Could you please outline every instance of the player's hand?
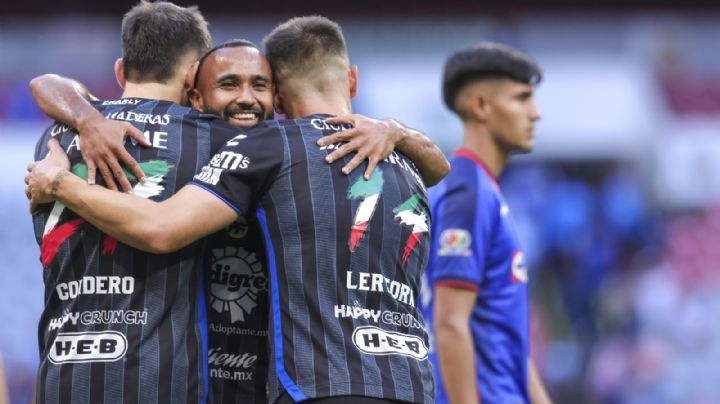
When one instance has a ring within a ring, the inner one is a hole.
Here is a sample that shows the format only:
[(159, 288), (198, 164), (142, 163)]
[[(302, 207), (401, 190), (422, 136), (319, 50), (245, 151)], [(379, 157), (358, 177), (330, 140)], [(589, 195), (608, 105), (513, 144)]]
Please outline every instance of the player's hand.
[(150, 147), (151, 145), (145, 138), (142, 132), (127, 122), (108, 119), (99, 114), (94, 117), (86, 120), (78, 129), (81, 141), (80, 151), (88, 169), (88, 184), (95, 184), (96, 172), (99, 170), (108, 189), (117, 190), (116, 179), (123, 191), (128, 192), (133, 189), (121, 166), (121, 162), (125, 164), (131, 173), (140, 181), (144, 181), (144, 174), (138, 163), (126, 150), (123, 144), (126, 137), (130, 136), (143, 146)]
[(28, 174), (25, 178), (26, 188), (26, 195), (30, 201), (30, 212), (32, 213), (39, 204), (51, 202), (56, 199), (54, 195), (57, 190), (57, 187), (62, 176), (69, 174), (70, 162), (65, 152), (56, 139), (51, 139), (48, 144), (49, 151), (45, 158), (42, 160), (29, 164), (27, 168)]
[(364, 161), (369, 160), (364, 175), (366, 179), (370, 178), (378, 163), (390, 155), (397, 143), (403, 140), (404, 132), (391, 120), (382, 121), (355, 114), (329, 118), (325, 121), (331, 124), (352, 124), (353, 128), (320, 138), (317, 143), (322, 147), (344, 141), (348, 142), (328, 155), (325, 160), (330, 163), (352, 152), (358, 153), (342, 169), (343, 173), (347, 175)]

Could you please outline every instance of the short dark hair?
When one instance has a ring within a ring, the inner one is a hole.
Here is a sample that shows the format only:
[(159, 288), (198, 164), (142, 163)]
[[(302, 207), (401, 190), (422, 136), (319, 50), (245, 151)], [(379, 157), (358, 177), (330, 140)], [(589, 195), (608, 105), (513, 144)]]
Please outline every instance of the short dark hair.
[(265, 37), (263, 41), (263, 46), (277, 83), (287, 78), (294, 77), (309, 78), (319, 72), (323, 72), (336, 61), (342, 60), (347, 64), (349, 63), (345, 41), (340, 26), (326, 17), (316, 15), (293, 18), (281, 24)]
[(232, 47), (249, 47), (257, 49), (257, 46), (252, 42), (248, 40), (242, 39), (234, 39), (227, 41), (213, 47), (209, 50), (200, 58), (194, 81), (194, 87), (197, 87), (198, 83), (198, 78), (200, 74), (200, 71), (207, 57), (216, 51), (220, 49)]
[(207, 26), (207, 22), (196, 7), (180, 7), (169, 2), (159, 2), (151, 3), (143, 0), (126, 13), (122, 22), (123, 67), (126, 80), (134, 82), (155, 82), (166, 83), (175, 73), (181, 58), (189, 51), (196, 52), (198, 58), (210, 47), (211, 41)]
[(504, 44), (483, 41), (473, 46), (459, 50), (449, 56), (445, 63), (442, 86), (444, 102), (451, 110), (455, 110), (455, 99), (460, 89), (469, 82), (478, 80), (498, 78), (505, 78), (535, 86), (542, 80), (542, 71), (535, 61), (525, 54)]

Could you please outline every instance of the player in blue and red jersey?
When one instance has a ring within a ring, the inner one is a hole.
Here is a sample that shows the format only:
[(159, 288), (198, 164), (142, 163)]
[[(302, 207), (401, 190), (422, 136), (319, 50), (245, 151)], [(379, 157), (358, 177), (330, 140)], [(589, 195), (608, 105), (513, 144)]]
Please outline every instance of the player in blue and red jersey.
[(515, 227), (496, 179), (513, 152), (527, 152), (532, 149), (534, 124), (541, 116), (533, 98), (534, 87), (541, 79), (541, 70), (529, 57), (502, 44), (482, 43), (452, 54), (446, 62), (443, 84), (444, 101), (462, 119), (464, 126), (463, 144), (451, 160), (451, 173), (430, 192), (433, 222), (431, 252), (426, 274), (431, 294), (430, 304), (424, 307), (425, 318), (432, 324), (434, 347), (431, 357), (435, 365), (437, 385), (437, 403), (545, 403), (549, 401), (528, 357), (529, 310), (526, 267)]

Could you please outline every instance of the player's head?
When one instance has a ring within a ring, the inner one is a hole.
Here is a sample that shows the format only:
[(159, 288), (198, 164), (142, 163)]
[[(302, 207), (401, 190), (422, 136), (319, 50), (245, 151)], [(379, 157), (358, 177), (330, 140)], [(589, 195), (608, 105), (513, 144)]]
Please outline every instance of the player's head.
[(457, 51), (448, 58), (445, 64), (442, 87), (444, 100), (447, 106), (461, 118), (465, 124), (480, 124), (485, 126), (501, 148), (507, 151), (530, 151), (533, 146), (533, 138), (534, 122), (541, 117), (533, 98), (534, 87), (543, 79), (541, 69), (528, 55), (502, 44), (487, 42), (482, 42), (474, 46)]
[(293, 18), (277, 26), (263, 41), (265, 53), (272, 67), (279, 100), (276, 100), (276, 108), (281, 107), (284, 100), (299, 97), (316, 96), (320, 97), (324, 94), (339, 93), (349, 99), (357, 93), (357, 68), (350, 65), (346, 45), (340, 26), (334, 22), (322, 16), (307, 16)]
[(266, 58), (253, 43), (246, 40), (235, 39), (216, 46), (207, 52), (199, 61), (194, 86), (189, 95), (190, 101), (193, 107), (204, 112), (220, 115), (232, 125), (242, 128), (248, 128), (272, 116), (274, 95), (271, 68)]
[(159, 2), (151, 3), (144, 0), (126, 13), (122, 21), (122, 44), (123, 58), (116, 63), (116, 71), (123, 86), (125, 81), (139, 84), (148, 82), (167, 84), (184, 79), (189, 67), (210, 47), (211, 40), (206, 21), (197, 7), (181, 7), (168, 2)]

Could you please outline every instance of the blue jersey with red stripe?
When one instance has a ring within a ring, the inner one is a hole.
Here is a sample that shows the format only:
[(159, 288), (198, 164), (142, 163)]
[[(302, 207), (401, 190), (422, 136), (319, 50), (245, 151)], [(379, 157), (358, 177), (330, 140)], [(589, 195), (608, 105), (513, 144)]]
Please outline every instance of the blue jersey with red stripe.
[[(527, 403), (528, 314), (527, 273), (520, 244), (507, 206), (495, 179), (476, 156), (465, 150), (457, 151), (451, 161), (451, 171), (443, 181), (430, 190), (432, 216), (431, 251), (426, 274), (432, 296), (436, 287), (452, 287), (468, 289), (477, 292), (476, 303), (471, 314), (470, 325), (474, 343), (478, 393), (482, 401), (488, 403)], [(436, 374), (438, 403), (449, 402), (440, 373), (436, 344), (433, 338), (431, 356)], [(424, 317), (432, 324), (432, 298), (424, 300)]]

